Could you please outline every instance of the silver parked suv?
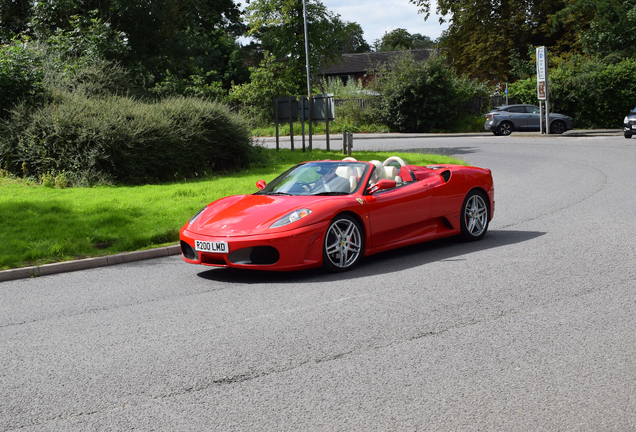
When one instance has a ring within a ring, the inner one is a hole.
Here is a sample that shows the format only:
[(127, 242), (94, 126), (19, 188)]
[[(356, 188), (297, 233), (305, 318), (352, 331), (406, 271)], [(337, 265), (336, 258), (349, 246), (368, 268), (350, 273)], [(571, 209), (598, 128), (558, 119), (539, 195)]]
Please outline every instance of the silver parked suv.
[[(506, 105), (504, 106), (496, 107), (486, 115), (485, 130), (491, 131), (495, 135), (509, 135), (514, 131), (540, 131), (540, 112), (539, 107), (532, 105)], [(573, 129), (573, 121), (571, 117), (562, 114), (554, 113), (549, 113), (550, 125), (550, 134), (561, 134), (568, 130)]]

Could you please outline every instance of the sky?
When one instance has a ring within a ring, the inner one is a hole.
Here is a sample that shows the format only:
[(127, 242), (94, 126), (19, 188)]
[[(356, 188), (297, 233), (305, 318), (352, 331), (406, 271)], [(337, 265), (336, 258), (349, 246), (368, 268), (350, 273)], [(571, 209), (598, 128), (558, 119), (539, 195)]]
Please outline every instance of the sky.
[[(385, 33), (398, 28), (406, 29), (411, 34), (418, 33), (429, 37), (433, 40), (437, 39), (446, 28), (448, 24), (440, 25), (437, 16), (433, 14), (436, 9), (436, 2), (432, 1), (431, 14), (428, 20), (424, 22), (424, 16), (417, 13), (418, 7), (406, 0), (322, 0), (323, 4), (332, 12), (341, 16), (341, 20), (359, 23), (364, 32), (364, 38), (370, 46), (377, 39), (381, 39)], [(245, 6), (245, 1), (238, 0), (239, 5)]]
[[(424, 22), (424, 15), (418, 13), (418, 7), (407, 0), (321, 0), (324, 5), (333, 12), (340, 15), (343, 20), (359, 23), (363, 30), (365, 39), (371, 46), (376, 39), (381, 39), (385, 33), (398, 28), (406, 29), (411, 34), (419, 33), (434, 40), (440, 36), (443, 30), (447, 29), (447, 24), (440, 25), (437, 16), (432, 13), (428, 20)], [(433, 13), (436, 9), (436, 1), (431, 8)]]

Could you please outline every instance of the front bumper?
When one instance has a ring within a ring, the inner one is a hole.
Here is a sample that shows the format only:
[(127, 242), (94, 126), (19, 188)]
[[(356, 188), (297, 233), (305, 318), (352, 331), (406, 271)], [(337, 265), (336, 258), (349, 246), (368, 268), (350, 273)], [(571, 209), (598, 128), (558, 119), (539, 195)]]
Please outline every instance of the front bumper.
[[(187, 222), (180, 232), (181, 248), (183, 260), (189, 263), (220, 267), (245, 268), (263, 270), (296, 270), (322, 266), (322, 252), (325, 233), (328, 227), (329, 221), (319, 223), (287, 231), (269, 234), (238, 236), (207, 236), (189, 231)], [(217, 253), (194, 251), (194, 240), (217, 242), (223, 241), (228, 243), (229, 251), (225, 253)]]

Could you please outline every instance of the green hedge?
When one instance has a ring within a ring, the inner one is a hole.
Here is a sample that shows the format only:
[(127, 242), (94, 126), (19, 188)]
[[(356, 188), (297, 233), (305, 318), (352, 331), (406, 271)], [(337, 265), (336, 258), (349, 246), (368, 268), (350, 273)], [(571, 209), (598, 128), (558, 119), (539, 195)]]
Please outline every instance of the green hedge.
[(474, 96), (483, 96), (487, 94), (487, 87), (463, 76), (458, 76), (452, 67), (447, 64), (444, 57), (432, 56), (425, 62), (417, 61), (409, 52), (391, 59), (391, 64), (382, 65), (375, 73), (382, 78), (376, 81), (376, 89), (381, 94), (374, 105), (377, 117), (381, 123), (387, 125), (392, 131), (403, 132), (434, 132), (456, 130), (459, 119), (466, 116), (465, 102)]
[[(636, 106), (636, 59), (629, 58), (621, 59), (587, 59), (575, 56), (568, 61), (560, 64), (558, 68), (550, 71), (550, 103), (552, 111), (568, 115), (574, 118), (575, 128), (620, 128), (625, 115)], [(527, 103), (537, 104), (536, 83), (536, 76), (510, 85), (509, 94), (511, 98)]]
[(218, 103), (192, 98), (174, 97), (155, 103), (144, 103), (127, 97), (111, 96), (96, 99), (67, 92), (57, 102), (35, 109), (24, 104), (15, 107), (10, 118), (0, 121), (0, 166), (16, 176), (31, 176), (39, 178), (47, 174), (67, 173), (77, 184), (116, 183), (135, 184), (161, 182), (247, 167), (251, 163), (254, 150), (247, 125), (226, 107)]
[(35, 45), (15, 41), (8, 45), (0, 46), (0, 118), (7, 117), (11, 108), (18, 102), (33, 103), (45, 94), (45, 89), (43, 84), (44, 74), (42, 67), (42, 58)]

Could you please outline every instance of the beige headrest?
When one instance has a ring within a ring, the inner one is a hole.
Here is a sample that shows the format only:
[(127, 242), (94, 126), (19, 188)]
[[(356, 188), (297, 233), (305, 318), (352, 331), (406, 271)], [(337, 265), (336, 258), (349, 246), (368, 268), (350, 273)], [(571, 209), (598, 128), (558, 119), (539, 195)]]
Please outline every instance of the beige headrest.
[(377, 160), (373, 160), (369, 162), (374, 165), (375, 169), (375, 170), (371, 178), (371, 183), (376, 183), (381, 179), (382, 179), (386, 178), (384, 168), (385, 168), (381, 162)]
[(341, 166), (336, 169), (336, 175), (347, 179), (353, 175), (352, 168), (348, 166)]
[(392, 166), (384, 166), (385, 176), (386, 180), (387, 179), (393, 180), (398, 174), (398, 171), (396, 167)]

